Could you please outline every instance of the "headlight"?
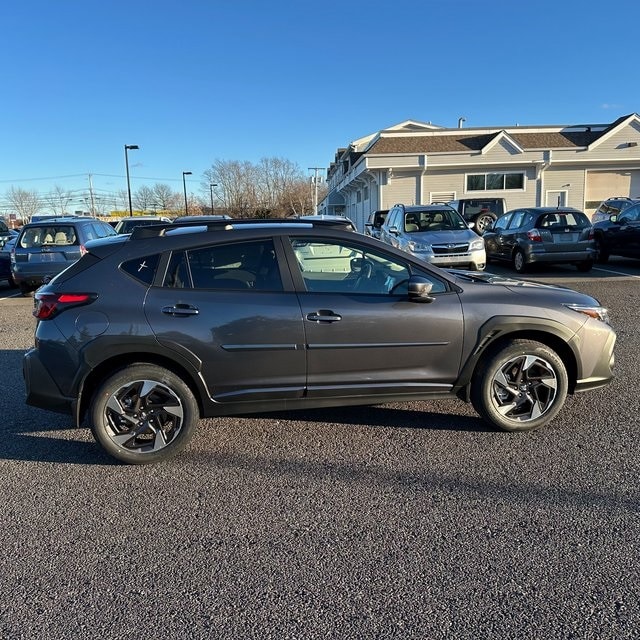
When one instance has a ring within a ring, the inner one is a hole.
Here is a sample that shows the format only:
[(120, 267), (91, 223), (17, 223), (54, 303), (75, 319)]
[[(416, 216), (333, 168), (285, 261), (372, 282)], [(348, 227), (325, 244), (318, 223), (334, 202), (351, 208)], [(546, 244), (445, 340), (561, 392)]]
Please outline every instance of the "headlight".
[(564, 306), (574, 311), (581, 313), (610, 325), (610, 320), (607, 308), (600, 306), (594, 306), (574, 304), (564, 304)]
[(484, 240), (481, 238), (479, 238), (476, 240), (471, 241), (469, 246), (470, 250), (474, 251), (475, 250), (480, 250), (484, 249)]
[(427, 252), (431, 250), (431, 248), (429, 244), (420, 243), (415, 241), (408, 241), (408, 248), (413, 252)]

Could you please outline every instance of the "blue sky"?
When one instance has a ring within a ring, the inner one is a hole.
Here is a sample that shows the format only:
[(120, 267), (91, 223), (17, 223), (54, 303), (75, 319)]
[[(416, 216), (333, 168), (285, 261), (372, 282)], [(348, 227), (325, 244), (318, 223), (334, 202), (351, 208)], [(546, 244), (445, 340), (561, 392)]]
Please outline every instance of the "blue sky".
[(116, 191), (126, 188), (123, 144), (138, 144), (140, 149), (129, 154), (132, 189), (162, 181), (181, 191), (183, 171), (192, 171), (188, 189), (198, 192), (201, 174), (217, 159), (258, 162), (261, 157), (284, 157), (303, 168), (329, 166), (337, 148), (365, 135), (410, 118), (455, 128), (459, 117), (466, 117), (466, 126), (602, 123), (640, 110), (637, 34), (640, 2), (613, 1), (595, 6), (573, 0), (517, 3), (512, 0), (397, 0), (393, 2), (351, 0), (314, 2), (299, 0), (126, 0), (23, 0), (0, 6), (0, 198), (12, 186), (47, 192), (57, 185), (69, 190), (87, 189), (89, 173), (97, 190)]

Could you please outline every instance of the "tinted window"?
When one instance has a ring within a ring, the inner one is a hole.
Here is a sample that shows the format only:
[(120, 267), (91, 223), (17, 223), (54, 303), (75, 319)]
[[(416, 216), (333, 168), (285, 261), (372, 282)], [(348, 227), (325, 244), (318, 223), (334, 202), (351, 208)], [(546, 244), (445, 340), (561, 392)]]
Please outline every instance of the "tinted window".
[(152, 255), (139, 258), (125, 262), (120, 267), (120, 269), (137, 280), (150, 285), (153, 281), (159, 260), (159, 255)]
[(591, 224), (585, 214), (578, 212), (571, 212), (557, 211), (544, 214), (537, 221), (536, 226), (540, 228), (547, 228), (552, 231), (555, 229), (564, 229), (568, 227), (573, 228), (586, 228)]
[(164, 285), (169, 287), (207, 289), (246, 289), (279, 291), (283, 290), (277, 259), (272, 240), (262, 240), (252, 242), (218, 245), (180, 252), (176, 252), (172, 255), (165, 279)]
[(22, 248), (38, 248), (44, 245), (49, 245), (53, 244), (60, 245), (69, 245), (78, 244), (78, 242), (74, 227), (71, 225), (53, 225), (30, 227), (24, 229), (19, 239), (18, 246)]

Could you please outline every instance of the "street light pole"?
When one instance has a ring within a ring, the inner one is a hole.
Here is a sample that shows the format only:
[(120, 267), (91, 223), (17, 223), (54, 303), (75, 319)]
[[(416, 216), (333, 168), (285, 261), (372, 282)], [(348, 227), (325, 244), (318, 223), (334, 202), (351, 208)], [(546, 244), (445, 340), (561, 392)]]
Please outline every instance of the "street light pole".
[(214, 184), (210, 184), (210, 188), (211, 206), (211, 213), (213, 216), (214, 212), (214, 205), (213, 192), (213, 188), (218, 186), (215, 182)]
[(128, 200), (130, 216), (133, 216), (132, 209), (132, 204), (130, 182), (128, 156), (128, 150), (135, 150), (139, 149), (139, 145), (124, 145), (125, 156), (126, 172), (127, 184)]
[(184, 195), (185, 207), (185, 215), (188, 215), (188, 202), (187, 198), (186, 181), (185, 176), (188, 175), (192, 175), (192, 172), (188, 171), (186, 172), (182, 172), (183, 182)]

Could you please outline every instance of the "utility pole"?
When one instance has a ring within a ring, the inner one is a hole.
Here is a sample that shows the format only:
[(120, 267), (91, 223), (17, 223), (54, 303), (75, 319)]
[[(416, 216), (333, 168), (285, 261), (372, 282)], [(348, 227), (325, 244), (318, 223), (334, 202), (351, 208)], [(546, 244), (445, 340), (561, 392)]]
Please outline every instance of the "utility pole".
[(89, 185), (90, 205), (90, 209), (92, 217), (96, 217), (95, 203), (92, 182), (92, 174), (88, 174)]
[(317, 215), (318, 198), (318, 172), (322, 171), (326, 171), (326, 168), (320, 167), (311, 167), (307, 169), (310, 171), (314, 171), (314, 176), (312, 179), (314, 183), (314, 203), (313, 201), (314, 212), (313, 210), (314, 215)]

